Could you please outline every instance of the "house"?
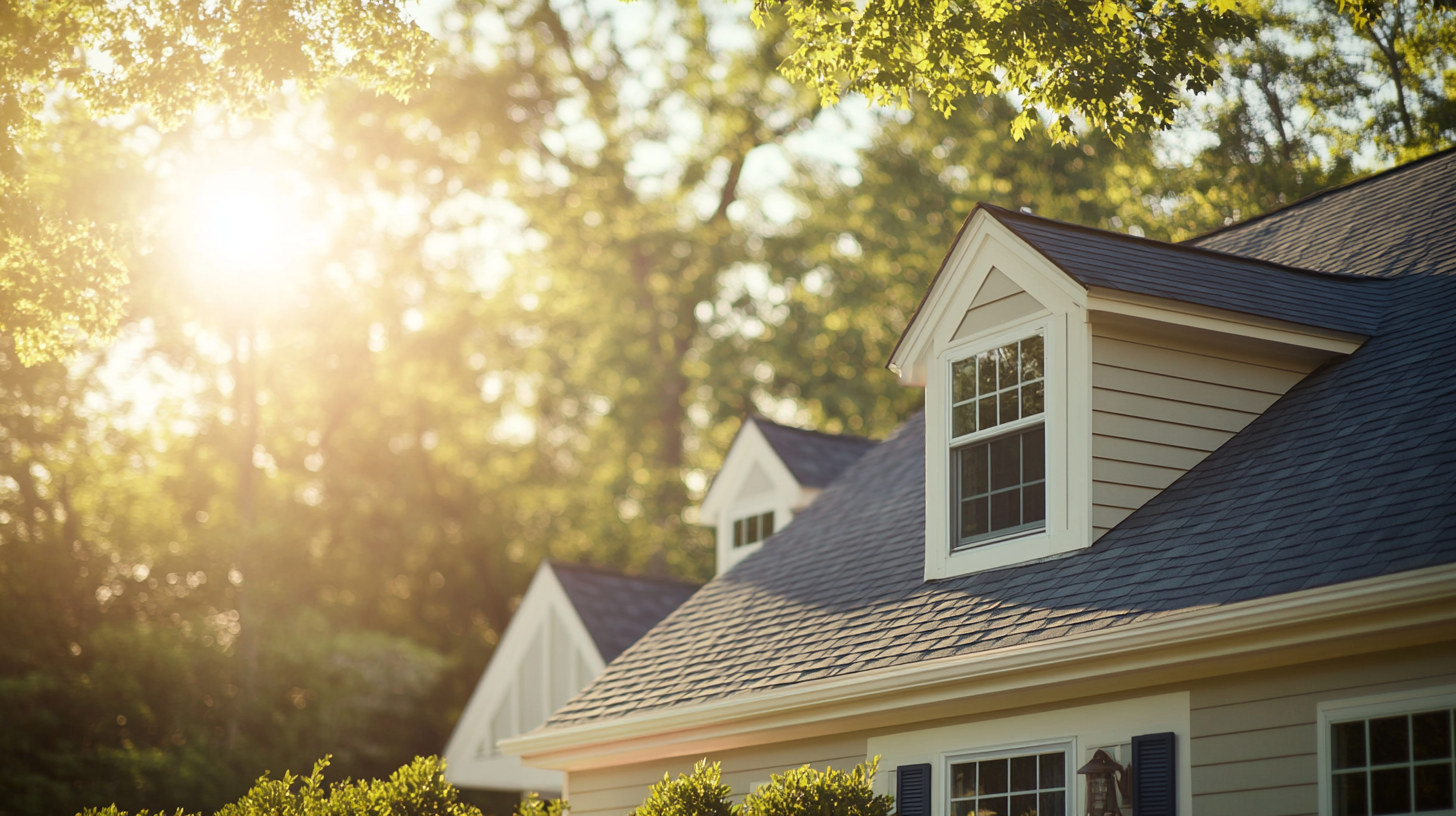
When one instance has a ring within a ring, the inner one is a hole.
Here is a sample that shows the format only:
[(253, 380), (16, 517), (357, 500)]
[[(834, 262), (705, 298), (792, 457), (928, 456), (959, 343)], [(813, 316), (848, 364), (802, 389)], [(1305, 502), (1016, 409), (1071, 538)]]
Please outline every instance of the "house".
[[(699, 585), (650, 576), (630, 576), (590, 567), (548, 561), (541, 563), (454, 730), (444, 752), (447, 779), (460, 788), (510, 792), (559, 792), (562, 788), (561, 771), (523, 767), (519, 758), (499, 752), (496, 742), (535, 729), (645, 633), (674, 611), (696, 591)], [(717, 562), (720, 573), (756, 549), (777, 529), (782, 529), (832, 481), (876, 444), (867, 439), (790, 428), (756, 416), (745, 420), (702, 504), (706, 523), (717, 528)]]
[(879, 756), (878, 788), (896, 795), (904, 816), (1089, 813), (1088, 780), (1078, 773), (1098, 752), (1132, 770), (1129, 796), (1103, 800), (1098, 812), (1188, 816), (1453, 812), (1453, 711), (1456, 707), (1456, 151), (1446, 151), (1181, 244), (1160, 243), (979, 205), (966, 221), (889, 362), (906, 387), (925, 388), (925, 410), (863, 456), (774, 537), (698, 592), (536, 729), (501, 744), (528, 765), (564, 771), (573, 816), (622, 813), (641, 801), (649, 783), (711, 757), (737, 792), (801, 763), (846, 767)]

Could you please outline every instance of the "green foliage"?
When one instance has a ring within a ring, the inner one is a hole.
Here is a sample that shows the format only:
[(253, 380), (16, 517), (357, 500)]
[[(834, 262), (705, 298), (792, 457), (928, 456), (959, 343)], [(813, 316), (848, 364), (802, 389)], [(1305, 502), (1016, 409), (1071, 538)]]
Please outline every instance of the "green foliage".
[(569, 809), (569, 804), (564, 800), (560, 799), (542, 800), (537, 793), (531, 791), (515, 810), (515, 816), (562, 816)]
[(310, 94), (335, 77), (349, 77), (368, 88), (403, 98), (425, 84), (424, 64), (432, 39), (405, 17), (397, 3), (368, 0), (292, 0), (264, 3), (178, 3), (167, 0), (103, 3), (86, 0), (21, 0), (0, 4), (0, 330), (12, 334), (17, 360), (27, 365), (68, 355), (92, 340), (109, 339), (120, 320), (129, 236), (115, 224), (100, 223), (79, 213), (48, 207), (28, 181), (27, 155), (60, 101), (79, 101), (93, 117), (121, 114), (143, 106), (162, 127), (172, 128), (200, 105), (222, 105), (247, 116), (265, 113), (270, 94), (286, 89)]
[(704, 758), (696, 763), (691, 773), (681, 774), (674, 781), (666, 773), (661, 781), (653, 785), (643, 803), (632, 811), (632, 816), (736, 816), (739, 809), (730, 802), (731, 790), (721, 779), (721, 763), (708, 764)]
[(873, 780), (878, 764), (877, 757), (869, 763), (863, 763), (848, 772), (829, 768), (819, 772), (808, 765), (772, 776), (769, 783), (748, 794), (741, 809), (743, 816), (889, 816), (893, 811), (893, 796), (873, 794)]

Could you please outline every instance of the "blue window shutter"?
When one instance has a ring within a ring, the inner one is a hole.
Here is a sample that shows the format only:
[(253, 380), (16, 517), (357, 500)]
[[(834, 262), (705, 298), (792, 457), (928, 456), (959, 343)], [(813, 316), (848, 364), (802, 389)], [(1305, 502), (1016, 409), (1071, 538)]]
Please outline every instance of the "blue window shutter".
[(898, 816), (930, 816), (931, 802), (931, 764), (899, 765), (896, 770), (896, 796), (895, 800)]
[(1132, 798), (1136, 816), (1176, 816), (1176, 766), (1175, 759), (1176, 737), (1173, 731), (1132, 737)]

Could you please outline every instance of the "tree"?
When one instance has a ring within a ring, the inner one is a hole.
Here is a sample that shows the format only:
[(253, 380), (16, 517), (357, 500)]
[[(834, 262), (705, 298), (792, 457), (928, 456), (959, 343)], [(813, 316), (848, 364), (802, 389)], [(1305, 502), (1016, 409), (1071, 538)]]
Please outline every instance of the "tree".
[(200, 105), (220, 105), (249, 116), (264, 113), (268, 95), (287, 88), (308, 94), (336, 76), (350, 76), (371, 89), (403, 97), (422, 86), (430, 38), (404, 17), (396, 3), (365, 0), (286, 0), (282, 2), (231, 4), (182, 3), (154, 0), (116, 4), (85, 0), (22, 0), (0, 4), (0, 330), (12, 334), (18, 361), (29, 364), (66, 355), (81, 347), (88, 337), (108, 338), (121, 318), (128, 224), (109, 224), (55, 209), (35, 194), (27, 178), (26, 155), (57, 99), (83, 104), (92, 116), (114, 116), (144, 106), (160, 127), (173, 127)]
[[(828, 104), (849, 92), (863, 93), (872, 103), (906, 105), (918, 94), (935, 110), (948, 114), (960, 99), (995, 93), (1016, 95), (1021, 111), (1010, 129), (1018, 138), (1037, 124), (1038, 110), (1050, 114), (1045, 127), (1058, 143), (1075, 140), (1077, 118), (1120, 143), (1127, 135), (1168, 129), (1187, 102), (1185, 95), (1206, 93), (1220, 78), (1219, 46), (1237, 46), (1265, 25), (1259, 5), (1235, 0), (1107, 0), (1103, 2), (1012, 3), (999, 0), (953, 3), (930, 0), (755, 0), (756, 19), (762, 22), (781, 9), (800, 45), (785, 65), (786, 74), (815, 88)], [(1390, 46), (1391, 33), (1417, 18), (1448, 18), (1453, 5), (1445, 0), (1333, 0), (1346, 22), (1377, 45), (1387, 63), (1396, 67), (1404, 56)]]

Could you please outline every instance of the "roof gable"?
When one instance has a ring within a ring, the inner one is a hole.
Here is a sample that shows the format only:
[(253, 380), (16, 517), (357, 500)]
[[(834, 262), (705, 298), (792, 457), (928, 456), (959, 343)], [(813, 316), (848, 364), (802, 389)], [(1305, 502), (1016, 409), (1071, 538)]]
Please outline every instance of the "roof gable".
[(873, 440), (849, 435), (839, 435), (781, 425), (760, 417), (751, 419), (800, 484), (805, 487), (824, 489), (877, 443)]
[(552, 563), (552, 567), (563, 590), (595, 644), (602, 660), (608, 664), (675, 610), (700, 588), (699, 584), (649, 576), (629, 576), (574, 564)]

